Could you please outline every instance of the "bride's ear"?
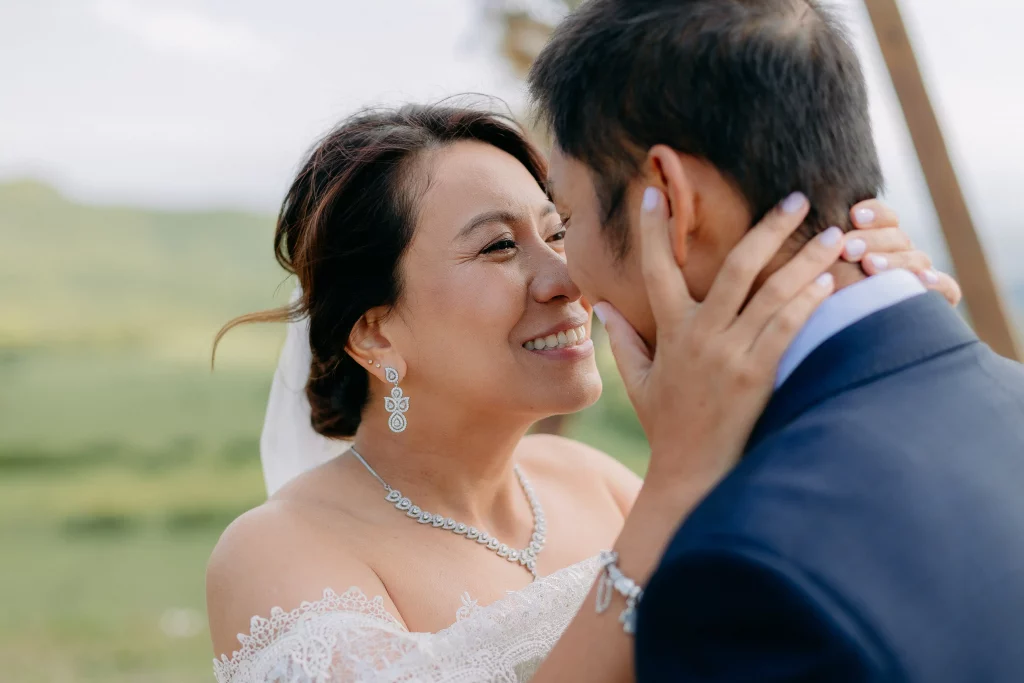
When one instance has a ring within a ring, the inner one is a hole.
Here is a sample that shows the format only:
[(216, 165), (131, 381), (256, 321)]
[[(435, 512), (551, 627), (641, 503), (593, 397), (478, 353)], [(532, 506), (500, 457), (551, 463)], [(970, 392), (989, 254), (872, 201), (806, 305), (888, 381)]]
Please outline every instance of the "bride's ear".
[(684, 266), (688, 257), (690, 241), (697, 226), (693, 183), (681, 158), (679, 152), (665, 145), (656, 145), (650, 149), (645, 163), (644, 174), (648, 185), (652, 185), (663, 191), (668, 201), (672, 245), (675, 259), (680, 267)]
[(399, 378), (404, 378), (407, 370), (406, 363), (385, 334), (383, 328), (383, 324), (387, 311), (383, 307), (369, 310), (356, 322), (351, 331), (345, 349), (346, 353), (358, 363), (367, 369), (369, 373), (386, 382), (385, 368), (391, 367), (398, 371)]

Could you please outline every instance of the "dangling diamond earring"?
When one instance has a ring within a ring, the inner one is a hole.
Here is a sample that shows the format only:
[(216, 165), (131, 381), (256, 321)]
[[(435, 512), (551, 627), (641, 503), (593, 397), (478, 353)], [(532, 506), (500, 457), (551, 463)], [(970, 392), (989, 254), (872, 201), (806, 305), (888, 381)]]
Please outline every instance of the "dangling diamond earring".
[(401, 433), (407, 428), (407, 420), (404, 414), (409, 409), (409, 397), (403, 396), (403, 390), (398, 386), (399, 380), (399, 374), (393, 367), (385, 367), (385, 376), (387, 381), (394, 384), (390, 397), (385, 397), (385, 408), (390, 414), (388, 425), (391, 431), (395, 433)]

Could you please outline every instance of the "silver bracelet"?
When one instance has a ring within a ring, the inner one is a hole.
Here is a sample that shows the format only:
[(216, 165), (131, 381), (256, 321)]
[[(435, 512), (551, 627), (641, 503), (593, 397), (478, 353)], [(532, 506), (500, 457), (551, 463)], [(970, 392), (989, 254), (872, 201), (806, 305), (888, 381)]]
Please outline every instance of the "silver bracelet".
[(636, 608), (643, 595), (643, 590), (631, 579), (625, 576), (618, 567), (618, 554), (614, 551), (600, 551), (600, 568), (596, 596), (596, 610), (598, 614), (604, 613), (610, 605), (614, 592), (622, 595), (626, 600), (626, 607), (619, 616), (619, 620), (623, 625), (624, 632), (630, 635), (634, 635), (636, 628)]

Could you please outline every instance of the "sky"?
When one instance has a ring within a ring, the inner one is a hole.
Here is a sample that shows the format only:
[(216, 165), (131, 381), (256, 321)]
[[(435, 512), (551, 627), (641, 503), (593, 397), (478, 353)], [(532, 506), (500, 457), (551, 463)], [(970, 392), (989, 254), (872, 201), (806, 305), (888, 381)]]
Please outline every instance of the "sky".
[[(78, 200), (169, 208), (232, 208), (274, 212), (305, 150), (334, 123), (361, 106), (429, 100), (472, 91), (498, 96), (520, 111), (525, 101), (521, 86), (497, 54), (497, 31), (483, 9), (483, 0), (0, 0), (0, 135), (0, 180), (27, 177), (48, 181)], [(1024, 189), (1024, 56), (1024, 1), (1000, 0), (901, 0), (902, 9), (971, 210), (999, 276), (1024, 279), (1024, 267), (1016, 263), (1024, 251), (1024, 221), (1016, 193)], [(914, 152), (865, 12), (858, 0), (833, 0), (850, 27), (868, 76), (875, 133), (888, 183), (886, 197), (900, 212), (908, 233), (943, 260), (940, 235)]]

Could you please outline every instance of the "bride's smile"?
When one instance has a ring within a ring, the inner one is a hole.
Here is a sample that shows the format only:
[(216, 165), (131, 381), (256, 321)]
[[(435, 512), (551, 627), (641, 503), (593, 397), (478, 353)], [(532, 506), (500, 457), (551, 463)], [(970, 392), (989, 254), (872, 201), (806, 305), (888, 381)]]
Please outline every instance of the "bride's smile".
[[(402, 298), (379, 329), (392, 348), (385, 351), (361, 340), (354, 346), (383, 355), (400, 355), (405, 393), (418, 398), (418, 409), (433, 412), (434, 401), (446, 414), (420, 419), (419, 426), (449, 423), (455, 405), (463, 416), (500, 409), (502, 415), (533, 413), (533, 421), (549, 414), (575, 412), (598, 400), (601, 388), (590, 337), (591, 309), (569, 276), (564, 251), (566, 228), (537, 179), (513, 154), (478, 141), (463, 141), (423, 155), (418, 171), (416, 223), (408, 251), (401, 265)], [(383, 396), (390, 388), (382, 383), (373, 390)]]
[(587, 322), (571, 322), (559, 324), (545, 333), (540, 334), (522, 344), (523, 348), (536, 354), (540, 354), (547, 358), (571, 359), (588, 357), (593, 354), (593, 344), (591, 340)]

